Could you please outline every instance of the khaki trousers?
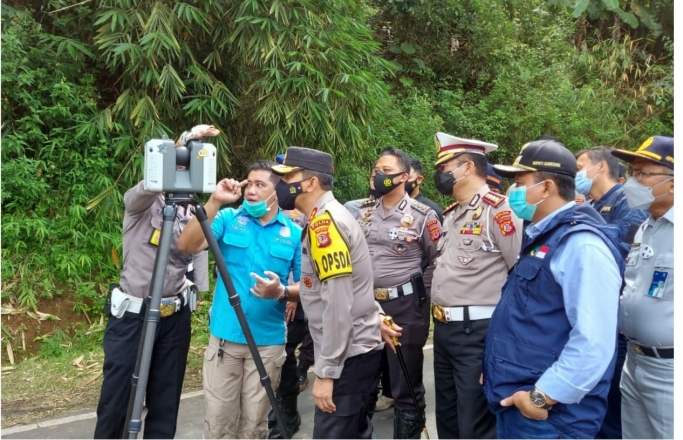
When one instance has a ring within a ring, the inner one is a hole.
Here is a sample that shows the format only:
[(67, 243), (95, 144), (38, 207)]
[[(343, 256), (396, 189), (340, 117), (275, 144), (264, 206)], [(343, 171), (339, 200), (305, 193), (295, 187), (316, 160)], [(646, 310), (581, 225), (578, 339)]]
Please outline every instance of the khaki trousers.
[[(205, 408), (205, 416), (203, 438), (267, 438), (267, 416), (270, 406), (266, 391), (262, 384), (252, 356), (247, 345), (224, 342), (222, 358), (218, 356), (220, 340), (211, 334), (208, 347), (205, 352), (203, 367), (203, 381)], [(267, 373), (271, 380), (272, 387), (275, 391), (279, 385), (281, 370), (286, 356), (284, 344), (272, 346), (259, 346), (258, 349)]]

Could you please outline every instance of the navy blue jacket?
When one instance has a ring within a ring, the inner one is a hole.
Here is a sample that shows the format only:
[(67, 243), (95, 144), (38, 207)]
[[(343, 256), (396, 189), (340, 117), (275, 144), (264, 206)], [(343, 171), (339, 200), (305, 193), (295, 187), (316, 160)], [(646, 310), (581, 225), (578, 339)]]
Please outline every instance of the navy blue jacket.
[(648, 216), (648, 212), (640, 209), (633, 209), (629, 207), (621, 184), (617, 184), (598, 200), (592, 203), (593, 208), (600, 214), (607, 223), (616, 225), (620, 228), (621, 239), (625, 244), (630, 245), (637, 229), (645, 220)]
[[(559, 357), (568, 339), (572, 328), (566, 315), (562, 288), (554, 279), (550, 266), (553, 251), (568, 234), (581, 231), (589, 231), (598, 235), (610, 249), (622, 273), (625, 266), (621, 254), (619, 232), (615, 226), (607, 224), (591, 206), (578, 205), (560, 213), (552, 219), (545, 232), (533, 239), (525, 234), (518, 263), (512, 270), (503, 289), (501, 299), (492, 317), (486, 340), (483, 358), (484, 390), (492, 413), (500, 413), (511, 408), (500, 406), (499, 402), (520, 390), (532, 390), (538, 379)], [(575, 438), (594, 438), (600, 427), (606, 411), (608, 393), (616, 358), (614, 358), (598, 384), (577, 404), (557, 403), (550, 412), (548, 420), (559, 430)], [(544, 258), (535, 258), (531, 253), (538, 245), (545, 245), (548, 250)]]

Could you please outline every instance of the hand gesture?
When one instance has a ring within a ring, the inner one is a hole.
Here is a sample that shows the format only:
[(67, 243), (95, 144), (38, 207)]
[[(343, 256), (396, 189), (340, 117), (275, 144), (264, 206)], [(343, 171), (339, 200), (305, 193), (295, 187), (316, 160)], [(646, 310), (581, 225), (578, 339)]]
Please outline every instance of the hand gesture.
[(332, 399), (334, 384), (334, 380), (329, 378), (324, 378), (316, 377), (313, 387), (312, 393), (314, 398), (315, 405), (322, 411), (328, 413), (332, 413), (336, 411), (336, 406)]
[(535, 420), (543, 420), (547, 419), (549, 415), (548, 410), (536, 407), (532, 403), (529, 395), (529, 391), (520, 390), (509, 397), (504, 399), (500, 402), (501, 406), (516, 406), (524, 417)]
[(394, 339), (402, 336), (401, 332), (402, 328), (395, 323), (393, 323), (391, 329), (384, 321), (385, 315), (379, 315), (380, 326), (380, 330), (382, 339), (391, 349), (396, 354), (396, 349), (394, 343)]
[(256, 280), (256, 284), (250, 289), (251, 293), (260, 298), (267, 299), (278, 299), (284, 291), (284, 286), (281, 285), (279, 276), (275, 273), (270, 271), (265, 271), (264, 274), (269, 278), (263, 278), (255, 273), (250, 273), (250, 276)]
[(287, 324), (293, 321), (294, 320), (298, 302), (288, 301), (286, 307), (285, 323)]
[(220, 203), (220, 205), (234, 203), (242, 197), (242, 187), (246, 186), (247, 180), (240, 182), (236, 180), (226, 178), (217, 183), (216, 189), (212, 195), (211, 198)]

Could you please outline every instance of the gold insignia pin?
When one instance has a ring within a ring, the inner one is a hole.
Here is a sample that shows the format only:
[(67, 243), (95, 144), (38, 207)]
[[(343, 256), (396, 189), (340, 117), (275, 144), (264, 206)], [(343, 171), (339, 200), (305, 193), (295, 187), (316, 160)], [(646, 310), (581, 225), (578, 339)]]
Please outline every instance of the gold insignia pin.
[(412, 215), (408, 214), (407, 214), (400, 220), (400, 224), (405, 227), (407, 228), (411, 226), (414, 220), (414, 218)]
[(475, 211), (472, 217), (473, 220), (479, 219), (483, 211), (483, 207), (481, 206), (479, 206)]

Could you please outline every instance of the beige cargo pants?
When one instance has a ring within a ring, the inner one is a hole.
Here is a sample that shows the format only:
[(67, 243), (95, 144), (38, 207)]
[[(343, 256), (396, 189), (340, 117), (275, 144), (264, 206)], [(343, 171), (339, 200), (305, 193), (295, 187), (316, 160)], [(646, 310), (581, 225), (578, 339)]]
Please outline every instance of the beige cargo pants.
[[(222, 358), (218, 356), (219, 348), (219, 339), (211, 335), (204, 357), (203, 368), (203, 381), (205, 408), (205, 416), (203, 438), (245, 438), (262, 439), (267, 438), (267, 415), (271, 406), (265, 389), (262, 385), (252, 356), (247, 345), (224, 342)], [(282, 366), (286, 358), (285, 344), (272, 346), (259, 346), (258, 349), (267, 373), (270, 377), (273, 391), (278, 388)]]

